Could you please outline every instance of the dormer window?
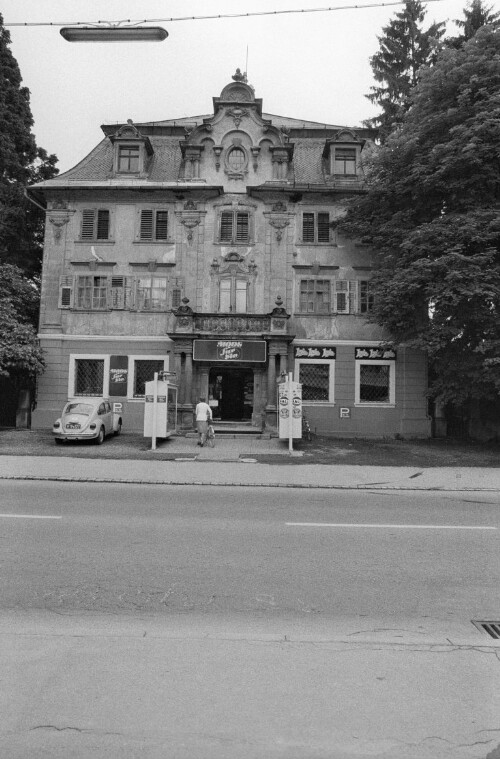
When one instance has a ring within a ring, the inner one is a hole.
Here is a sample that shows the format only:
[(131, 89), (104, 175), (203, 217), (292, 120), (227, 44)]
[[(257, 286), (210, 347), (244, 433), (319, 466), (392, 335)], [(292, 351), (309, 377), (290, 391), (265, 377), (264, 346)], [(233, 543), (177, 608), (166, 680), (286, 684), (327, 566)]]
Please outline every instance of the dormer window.
[(361, 151), (365, 142), (352, 132), (348, 131), (342, 131), (334, 138), (327, 140), (323, 151), (323, 157), (325, 161), (324, 168), (327, 175), (334, 179), (343, 180), (341, 179), (352, 180), (360, 178), (361, 171), (360, 166), (360, 161)]
[(342, 176), (354, 176), (357, 174), (356, 165), (356, 147), (335, 147), (334, 149), (334, 174)]
[(153, 154), (153, 148), (148, 137), (141, 134), (138, 129), (134, 126), (130, 119), (126, 125), (122, 126), (115, 134), (109, 137), (114, 149), (113, 168), (113, 174), (145, 175), (147, 166), (147, 158)]
[(139, 145), (130, 146), (128, 145), (120, 145), (118, 149), (118, 172), (125, 173), (139, 173), (140, 149)]

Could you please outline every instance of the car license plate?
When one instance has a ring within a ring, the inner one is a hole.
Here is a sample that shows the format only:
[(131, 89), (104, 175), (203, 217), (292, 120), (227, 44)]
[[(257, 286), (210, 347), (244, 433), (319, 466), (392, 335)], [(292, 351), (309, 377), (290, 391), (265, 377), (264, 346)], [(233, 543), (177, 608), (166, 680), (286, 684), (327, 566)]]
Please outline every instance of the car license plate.
[(66, 429), (80, 429), (80, 424), (76, 423), (69, 423), (66, 425)]

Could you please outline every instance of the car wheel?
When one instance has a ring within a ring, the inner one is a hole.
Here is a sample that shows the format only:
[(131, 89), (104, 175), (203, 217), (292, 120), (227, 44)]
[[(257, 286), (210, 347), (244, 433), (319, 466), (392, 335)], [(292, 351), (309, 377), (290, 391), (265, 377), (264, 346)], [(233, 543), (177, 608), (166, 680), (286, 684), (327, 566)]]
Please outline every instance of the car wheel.
[(101, 445), (104, 441), (105, 437), (105, 427), (101, 426), (97, 437), (96, 439), (96, 443), (97, 445)]
[(117, 428), (114, 433), (115, 436), (117, 436), (121, 433), (122, 425), (121, 419), (118, 423)]

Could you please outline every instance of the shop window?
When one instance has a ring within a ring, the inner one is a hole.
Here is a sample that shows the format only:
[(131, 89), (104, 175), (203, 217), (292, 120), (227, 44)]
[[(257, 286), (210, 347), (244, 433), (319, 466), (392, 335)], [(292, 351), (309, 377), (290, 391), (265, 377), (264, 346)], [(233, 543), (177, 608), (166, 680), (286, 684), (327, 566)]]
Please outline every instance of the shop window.
[(78, 397), (89, 396), (100, 396), (104, 395), (104, 367), (105, 363), (104, 359), (94, 358), (80, 358), (74, 360), (74, 395)]
[(168, 238), (168, 210), (163, 210), (142, 209), (140, 217), (140, 225), (139, 238), (143, 241), (166, 241)]
[(83, 209), (82, 216), (81, 240), (108, 240), (110, 232), (110, 211), (107, 209)]
[(165, 367), (165, 360), (156, 358), (152, 359), (144, 358), (136, 358), (133, 362), (133, 398), (144, 398), (145, 394), (145, 383), (154, 379), (154, 374), (164, 371)]
[(299, 360), (295, 362), (295, 375), (302, 386), (302, 398), (303, 402), (316, 403), (334, 403), (334, 368), (335, 364), (334, 360)]
[(357, 172), (356, 163), (356, 148), (340, 147), (334, 147), (334, 174), (337, 176), (343, 176), (345, 177), (356, 176)]
[(330, 240), (330, 222), (329, 213), (321, 212), (304, 212), (302, 218), (302, 242), (307, 243), (328, 243)]
[(249, 243), (250, 239), (250, 214), (247, 212), (233, 211), (223, 211), (220, 215), (219, 242), (228, 244)]
[(248, 309), (248, 280), (236, 277), (223, 277), (219, 283), (219, 311), (222, 313), (246, 313)]
[(140, 148), (138, 145), (128, 146), (124, 145), (120, 145), (118, 155), (118, 172), (125, 173), (139, 173)]
[(393, 361), (356, 361), (356, 404), (363, 405), (394, 405), (395, 401), (395, 365)]

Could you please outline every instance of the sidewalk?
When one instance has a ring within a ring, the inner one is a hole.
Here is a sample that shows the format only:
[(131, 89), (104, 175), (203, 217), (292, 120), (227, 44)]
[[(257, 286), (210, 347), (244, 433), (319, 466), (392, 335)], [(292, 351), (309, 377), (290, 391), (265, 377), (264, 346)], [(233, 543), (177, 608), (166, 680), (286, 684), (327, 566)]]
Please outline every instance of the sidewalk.
[(222, 446), (218, 449), (217, 458), (199, 457), (194, 460), (161, 460), (157, 461), (86, 459), (72, 457), (0, 455), (0, 479), (42, 480), (182, 485), (306, 488), (433, 491), (477, 491), (500, 492), (500, 470), (474, 467), (450, 467), (436, 468), (360, 466), (304, 464), (300, 466), (276, 466), (256, 463), (249, 455), (237, 459), (235, 441), (231, 441), (226, 458), (221, 455)]

